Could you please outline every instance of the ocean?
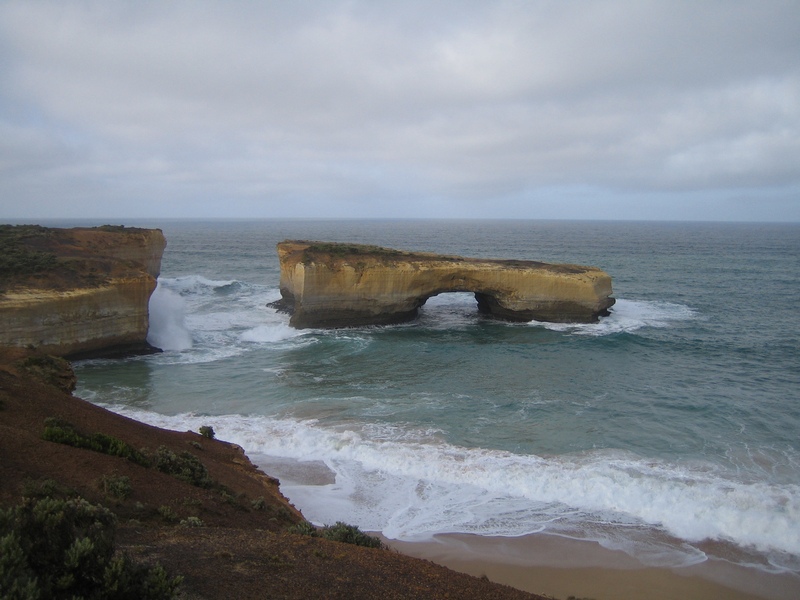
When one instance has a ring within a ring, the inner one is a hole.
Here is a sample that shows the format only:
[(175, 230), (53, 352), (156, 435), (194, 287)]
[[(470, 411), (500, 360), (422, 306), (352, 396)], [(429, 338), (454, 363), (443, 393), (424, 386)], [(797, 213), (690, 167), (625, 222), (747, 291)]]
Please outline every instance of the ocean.
[[(283, 493), (314, 523), (348, 522), (397, 540), (424, 540), (442, 532), (511, 537), (537, 533), (594, 541), (632, 555), (647, 566), (676, 567), (718, 559), (770, 572), (800, 572), (800, 225), (648, 222), (263, 220), (259, 221), (167, 221), (142, 225), (162, 227), (168, 241), (158, 287), (152, 298), (149, 340), (165, 352), (119, 360), (78, 361), (78, 396), (145, 422), (180, 431), (212, 425), (218, 438), (241, 445), (256, 464), (281, 479)], [(590, 325), (498, 322), (479, 316), (472, 294), (444, 294), (430, 299), (415, 322), (394, 326), (328, 330), (296, 330), (267, 303), (278, 299), (279, 266), (274, 245), (285, 239), (344, 241), (475, 257), (526, 259), (598, 266), (612, 275), (616, 302), (609, 317)]]

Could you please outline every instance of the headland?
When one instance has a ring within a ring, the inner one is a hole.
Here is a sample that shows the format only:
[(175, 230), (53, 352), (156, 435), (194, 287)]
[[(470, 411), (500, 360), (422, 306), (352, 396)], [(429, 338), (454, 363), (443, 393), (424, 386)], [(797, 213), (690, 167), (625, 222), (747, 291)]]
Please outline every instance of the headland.
[(0, 346), (27, 348), (58, 356), (79, 357), (152, 351), (146, 341), (148, 326), (148, 301), (155, 288), (166, 241), (161, 230), (109, 226), (67, 229), (47, 228), (36, 225), (1, 225), (0, 230)]

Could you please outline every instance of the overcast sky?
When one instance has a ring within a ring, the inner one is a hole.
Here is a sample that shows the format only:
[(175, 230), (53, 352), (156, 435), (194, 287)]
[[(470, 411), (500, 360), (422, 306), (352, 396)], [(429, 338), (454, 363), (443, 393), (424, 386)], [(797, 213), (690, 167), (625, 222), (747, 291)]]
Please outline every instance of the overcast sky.
[(464, 1), (250, 1), (0, 1), (0, 219), (176, 217), (399, 217), (730, 220), (800, 221), (800, 3), (796, 1)]

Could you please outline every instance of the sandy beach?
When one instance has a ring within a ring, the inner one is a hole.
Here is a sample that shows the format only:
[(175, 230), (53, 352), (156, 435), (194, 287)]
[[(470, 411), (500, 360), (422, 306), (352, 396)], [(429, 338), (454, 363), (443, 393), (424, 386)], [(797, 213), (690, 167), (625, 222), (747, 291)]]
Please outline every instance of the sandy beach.
[(709, 560), (701, 564), (675, 569), (646, 567), (623, 552), (604, 549), (595, 543), (571, 540), (550, 535), (534, 535), (515, 538), (495, 538), (452, 534), (436, 536), (431, 542), (388, 542), (392, 547), (405, 554), (430, 560), (458, 571), (478, 576), (486, 576), (491, 580), (527, 591), (565, 599), (571, 596), (596, 600), (671, 600), (679, 598), (683, 600), (753, 600), (757, 599), (792, 600), (800, 597), (800, 578), (787, 574), (772, 574), (736, 566), (726, 562)]

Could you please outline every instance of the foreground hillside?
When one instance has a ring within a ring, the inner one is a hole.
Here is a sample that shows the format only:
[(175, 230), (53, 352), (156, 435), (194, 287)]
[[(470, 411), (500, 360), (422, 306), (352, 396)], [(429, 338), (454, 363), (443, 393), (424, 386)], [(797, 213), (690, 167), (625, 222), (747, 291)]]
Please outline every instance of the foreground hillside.
[(279, 493), (278, 482), (256, 469), (238, 447), (199, 433), (166, 431), (122, 417), (72, 396), (74, 377), (68, 362), (19, 350), (0, 349), (0, 507), (10, 507), (31, 496), (83, 497), (93, 503), (105, 505), (118, 516), (117, 549), (143, 561), (161, 563), (171, 575), (182, 575), (181, 596), (188, 599), (259, 598), (402, 598), (517, 599), (538, 597), (384, 549), (357, 546), (290, 532), (290, 528), (309, 529), (301, 514)]

